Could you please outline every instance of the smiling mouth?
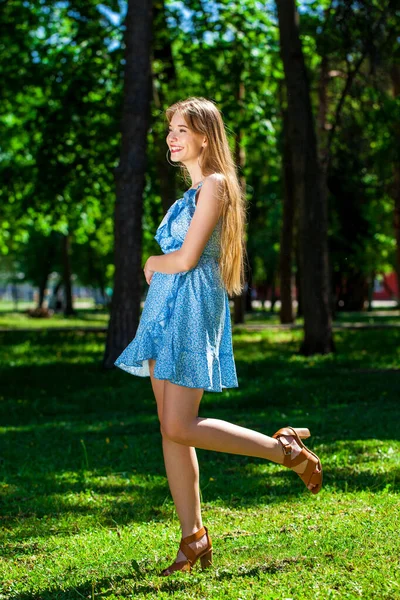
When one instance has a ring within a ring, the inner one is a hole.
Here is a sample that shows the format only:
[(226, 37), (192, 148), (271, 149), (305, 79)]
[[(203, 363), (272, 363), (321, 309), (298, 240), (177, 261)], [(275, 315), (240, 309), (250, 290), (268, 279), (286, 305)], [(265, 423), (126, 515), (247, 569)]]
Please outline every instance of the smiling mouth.
[(183, 148), (179, 148), (175, 149), (176, 148), (171, 148), (171, 153), (174, 153), (179, 152), (183, 150)]

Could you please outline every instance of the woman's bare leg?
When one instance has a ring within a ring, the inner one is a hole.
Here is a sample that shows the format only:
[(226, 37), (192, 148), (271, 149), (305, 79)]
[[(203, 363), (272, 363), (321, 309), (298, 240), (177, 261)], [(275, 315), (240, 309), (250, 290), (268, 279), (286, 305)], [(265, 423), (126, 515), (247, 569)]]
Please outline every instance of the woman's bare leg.
[[(183, 445), (170, 440), (163, 435), (162, 440), (163, 454), (169, 486), (181, 526), (183, 538), (197, 531), (203, 526), (201, 514), (199, 483), (199, 467), (195, 448), (187, 445)], [(150, 375), (153, 391), (156, 398), (159, 419), (162, 424), (164, 389), (165, 381), (156, 379), (153, 374), (156, 360), (150, 359), (149, 364)], [(207, 540), (204, 535), (199, 541), (189, 544), (196, 552), (207, 544)], [(175, 560), (180, 561), (186, 559), (180, 549)]]
[[(165, 437), (179, 444), (192, 446), (198, 448), (264, 458), (283, 465), (284, 456), (282, 446), (278, 440), (253, 430), (236, 425), (223, 420), (210, 418), (198, 418), (198, 410), (202, 395), (197, 389), (177, 385), (165, 380), (163, 407), (162, 426)], [(302, 450), (291, 435), (287, 439), (292, 446), (292, 459)], [(306, 460), (292, 470), (300, 473), (304, 472), (306, 465)], [(309, 484), (310, 489), (315, 486)]]

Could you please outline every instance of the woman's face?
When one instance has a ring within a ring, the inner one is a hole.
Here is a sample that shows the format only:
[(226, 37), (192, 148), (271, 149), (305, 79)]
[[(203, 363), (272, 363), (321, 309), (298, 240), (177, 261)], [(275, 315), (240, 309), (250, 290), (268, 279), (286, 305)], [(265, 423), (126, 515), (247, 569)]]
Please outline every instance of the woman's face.
[(169, 125), (169, 132), (166, 139), (168, 145), (171, 153), (171, 159), (185, 163), (187, 163), (197, 159), (200, 153), (205, 136), (193, 132), (188, 126), (183, 116), (176, 112), (173, 117)]

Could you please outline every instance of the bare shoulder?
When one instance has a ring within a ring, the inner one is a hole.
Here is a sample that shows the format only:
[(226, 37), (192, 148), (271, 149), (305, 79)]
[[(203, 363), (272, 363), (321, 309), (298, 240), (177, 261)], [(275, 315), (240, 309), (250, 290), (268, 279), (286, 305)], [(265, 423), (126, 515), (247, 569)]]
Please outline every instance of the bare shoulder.
[(222, 204), (225, 176), (219, 173), (213, 173), (205, 178), (203, 184), (200, 189), (196, 194), (196, 206), (202, 206), (205, 213), (206, 212), (213, 213), (218, 217), (222, 208)]
[(202, 187), (211, 192), (213, 196), (220, 197), (223, 193), (225, 186), (226, 178), (224, 174), (220, 173), (213, 173), (205, 178), (204, 183)]
[(209, 180), (213, 186), (218, 187), (222, 187), (226, 180), (225, 175), (221, 173), (214, 173), (206, 177), (205, 182), (206, 184)]

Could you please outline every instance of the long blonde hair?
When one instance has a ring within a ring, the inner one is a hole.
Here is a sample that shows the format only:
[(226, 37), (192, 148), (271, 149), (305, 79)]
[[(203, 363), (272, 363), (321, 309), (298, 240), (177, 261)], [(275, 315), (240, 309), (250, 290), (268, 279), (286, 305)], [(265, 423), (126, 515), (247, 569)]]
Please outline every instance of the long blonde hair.
[[(182, 115), (192, 131), (203, 134), (207, 137), (208, 143), (202, 150), (199, 163), (204, 177), (214, 173), (224, 174), (223, 183), (220, 188), (222, 206), (221, 213), (222, 224), (221, 229), (219, 267), (222, 281), (226, 290), (229, 295), (240, 295), (244, 289), (245, 279), (244, 259), (246, 254), (245, 231), (246, 219), (245, 194), (239, 182), (236, 170), (236, 166), (229, 145), (222, 117), (219, 110), (213, 102), (202, 97), (191, 97), (185, 100), (178, 101), (166, 109), (166, 117), (169, 124), (176, 112)], [(184, 180), (188, 174), (186, 166), (182, 164), (183, 170)]]

